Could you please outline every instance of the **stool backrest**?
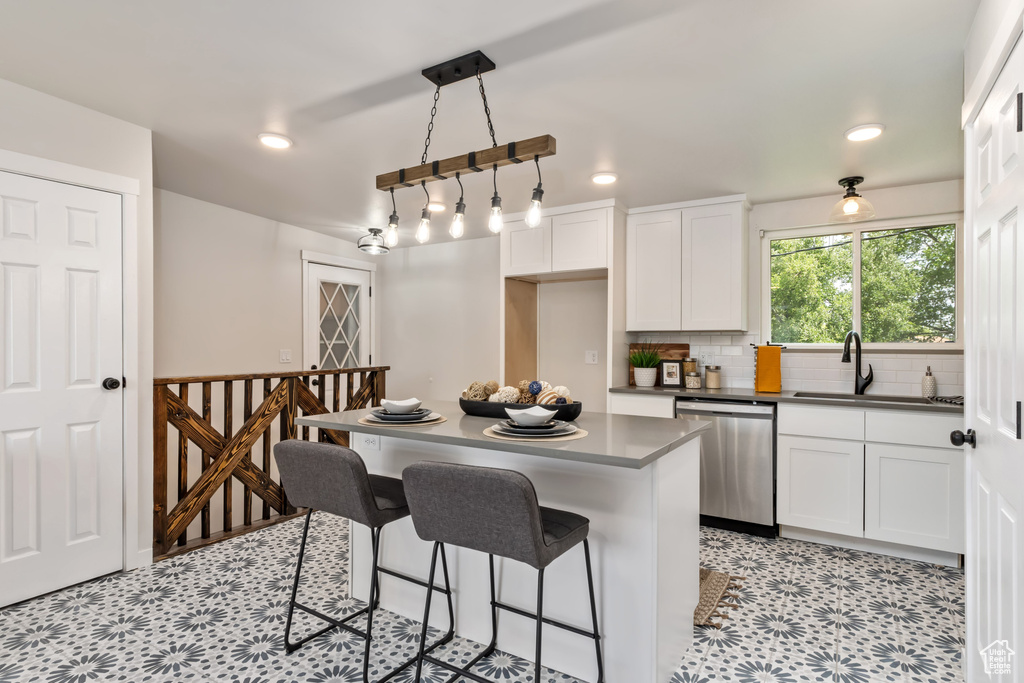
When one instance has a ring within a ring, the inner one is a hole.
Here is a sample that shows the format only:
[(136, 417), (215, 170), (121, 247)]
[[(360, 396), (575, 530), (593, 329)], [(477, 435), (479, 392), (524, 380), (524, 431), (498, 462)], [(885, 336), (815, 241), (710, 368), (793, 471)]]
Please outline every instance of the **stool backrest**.
[(377, 509), (365, 464), (355, 451), (338, 445), (297, 440), (285, 440), (274, 446), (274, 455), (281, 477), (282, 485), (290, 503), (297, 507), (307, 507), (332, 513), (371, 527)]
[(407, 499), (417, 533), (424, 541), (436, 541), (521, 561), (536, 567), (541, 566), (540, 550), (544, 540), (540, 509), (532, 482), (523, 474), (511, 470), (432, 462), (422, 462), (407, 466), (402, 475)]

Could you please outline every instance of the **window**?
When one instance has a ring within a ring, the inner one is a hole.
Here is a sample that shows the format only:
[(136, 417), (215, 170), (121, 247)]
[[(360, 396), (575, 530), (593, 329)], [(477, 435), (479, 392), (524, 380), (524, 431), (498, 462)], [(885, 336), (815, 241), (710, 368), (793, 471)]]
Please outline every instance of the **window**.
[(865, 343), (892, 345), (957, 343), (958, 319), (957, 224), (952, 222), (930, 225), (852, 228), (848, 226), (769, 233), (765, 239), (767, 270), (766, 321), (771, 342), (791, 344), (841, 344), (850, 330), (857, 330)]

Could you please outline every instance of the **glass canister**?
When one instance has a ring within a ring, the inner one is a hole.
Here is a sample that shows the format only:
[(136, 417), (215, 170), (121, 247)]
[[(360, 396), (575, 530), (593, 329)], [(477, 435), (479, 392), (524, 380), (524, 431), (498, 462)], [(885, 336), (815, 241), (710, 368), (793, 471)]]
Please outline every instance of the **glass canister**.
[(682, 358), (682, 370), (684, 375), (689, 373), (698, 371), (698, 363), (697, 359), (693, 358)]
[(701, 376), (699, 372), (694, 371), (685, 373), (685, 387), (688, 389), (701, 389)]
[(721, 366), (715, 365), (705, 366), (705, 387), (709, 389), (721, 389)]

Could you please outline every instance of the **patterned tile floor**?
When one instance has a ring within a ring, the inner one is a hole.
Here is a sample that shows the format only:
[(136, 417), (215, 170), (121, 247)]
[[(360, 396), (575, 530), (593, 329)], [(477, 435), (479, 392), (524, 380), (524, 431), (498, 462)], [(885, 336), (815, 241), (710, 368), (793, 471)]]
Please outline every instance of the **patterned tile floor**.
[[(254, 683), (274, 681), (361, 682), (362, 643), (346, 633), (331, 632), (289, 656), (283, 652), (282, 634), (302, 520), (296, 520), (182, 556), (130, 574), (114, 575), (0, 611), (0, 682), (84, 683), (91, 681), (221, 680)], [(706, 528), (702, 535), (702, 564), (748, 577), (740, 608), (721, 630), (701, 628), (672, 683), (698, 681), (791, 682), (802, 681), (961, 681), (959, 661), (963, 638), (963, 572), (788, 540), (769, 541)], [(347, 525), (334, 517), (315, 514), (299, 600), (330, 613), (348, 613), (361, 605), (345, 597), (349, 580), (343, 562), (348, 550)], [(378, 678), (414, 651), (419, 629), (415, 622), (381, 611), (375, 621), (371, 674)], [(476, 669), (485, 676), (510, 683), (533, 681), (529, 662), (498, 652)], [(484, 646), (458, 639), (443, 650), (448, 659), (465, 663)], [(299, 636), (317, 627), (313, 619), (299, 612), (295, 630)], [(425, 683), (448, 680), (439, 670), (428, 670)], [(548, 670), (545, 680), (567, 683), (571, 678)], [(410, 683), (412, 676), (405, 672), (394, 680)]]

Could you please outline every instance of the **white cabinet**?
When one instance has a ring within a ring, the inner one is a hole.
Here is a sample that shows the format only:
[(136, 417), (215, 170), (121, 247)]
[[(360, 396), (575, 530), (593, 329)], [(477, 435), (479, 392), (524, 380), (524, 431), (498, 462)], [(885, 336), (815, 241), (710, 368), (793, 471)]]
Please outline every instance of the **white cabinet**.
[(919, 447), (913, 446), (867, 443), (865, 454), (865, 497), (864, 536), (872, 539), (962, 554), (965, 548), (964, 529), (964, 453), (961, 449)]
[(638, 331), (726, 331), (747, 329), (748, 238), (747, 203), (742, 196), (725, 201), (692, 202), (675, 208), (658, 211), (632, 213), (627, 220), (627, 329)]
[(606, 268), (608, 264), (608, 231), (609, 211), (604, 209), (555, 215), (551, 217), (551, 271), (558, 272)]
[(502, 274), (507, 275), (525, 275), (551, 272), (552, 267), (551, 248), (551, 218), (542, 218), (541, 224), (535, 228), (528, 227), (523, 220), (506, 222), (501, 233), (501, 244)]
[(627, 330), (681, 330), (682, 261), (681, 257), (681, 214), (678, 210), (632, 215), (627, 218), (627, 302)]
[(635, 394), (610, 393), (608, 402), (609, 412), (613, 414), (649, 417), (675, 418), (675, 395)]
[(748, 236), (747, 211), (741, 202), (734, 202), (681, 210), (683, 266), (681, 328), (687, 330), (747, 330), (747, 324)]
[(864, 442), (780, 435), (778, 439), (777, 504), (777, 523), (803, 528), (858, 537), (864, 536), (863, 518), (864, 454)]

